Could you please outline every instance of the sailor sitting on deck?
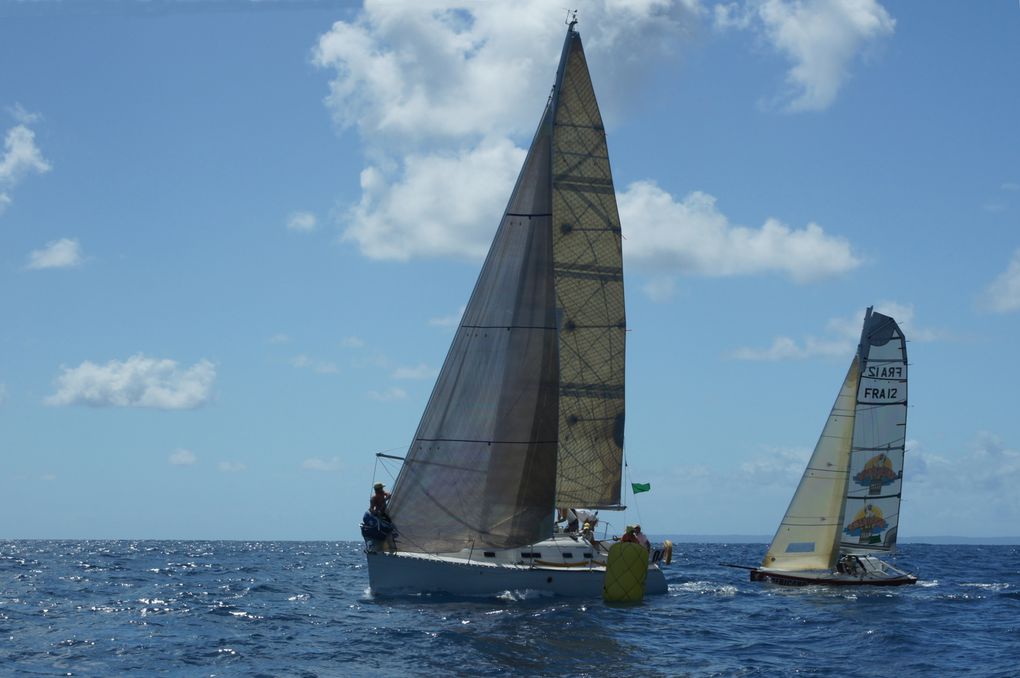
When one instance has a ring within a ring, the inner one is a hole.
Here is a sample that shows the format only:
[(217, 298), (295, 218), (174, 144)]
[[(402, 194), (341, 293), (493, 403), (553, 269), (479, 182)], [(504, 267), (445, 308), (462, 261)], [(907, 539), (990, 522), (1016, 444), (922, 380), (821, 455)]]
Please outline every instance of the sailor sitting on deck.
[(636, 536), (634, 526), (628, 525), (625, 529), (625, 533), (617, 539), (621, 542), (625, 542), (636, 543), (640, 544), (640, 542)]

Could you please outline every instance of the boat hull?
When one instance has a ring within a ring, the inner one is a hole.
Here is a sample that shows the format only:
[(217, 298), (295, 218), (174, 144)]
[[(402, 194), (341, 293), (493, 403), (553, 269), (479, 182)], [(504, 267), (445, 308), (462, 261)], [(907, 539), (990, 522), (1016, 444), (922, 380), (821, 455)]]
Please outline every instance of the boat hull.
[(915, 584), (917, 580), (916, 576), (909, 574), (898, 574), (890, 576), (882, 576), (870, 573), (862, 575), (852, 575), (829, 572), (789, 572), (757, 568), (750, 570), (750, 581), (764, 582), (787, 586), (808, 586), (813, 585), (836, 586), (895, 586)]
[[(397, 552), (367, 552), (370, 588), (374, 595), (394, 595), (428, 593), (442, 593), (456, 595), (498, 595), (507, 591), (534, 591), (569, 597), (602, 597), (605, 570), (603, 566), (576, 568), (553, 566), (483, 563), (464, 559)], [(664, 575), (656, 565), (650, 565), (645, 587), (646, 594), (660, 594), (668, 591)]]

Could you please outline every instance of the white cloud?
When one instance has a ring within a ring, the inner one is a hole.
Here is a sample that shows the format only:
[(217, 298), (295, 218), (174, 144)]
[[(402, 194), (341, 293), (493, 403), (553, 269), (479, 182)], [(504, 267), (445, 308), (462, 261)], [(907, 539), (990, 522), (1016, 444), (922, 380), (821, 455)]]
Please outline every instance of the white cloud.
[(285, 344), (290, 342), (290, 338), (287, 334), (279, 333), (269, 338), (268, 343), (275, 345)]
[(437, 370), (423, 363), (413, 367), (398, 367), (391, 375), (393, 379), (414, 380), (428, 379), (434, 377), (438, 374)]
[(755, 0), (741, 4), (734, 2), (715, 7), (715, 26), (721, 29), (748, 29), (757, 31), (792, 64), (786, 75), (788, 91), (780, 97), (788, 111), (823, 110), (832, 104), (845, 81), (849, 78), (851, 63), (870, 45), (894, 32), (896, 22), (878, 0)]
[(349, 336), (342, 339), (340, 343), (341, 347), (345, 348), (356, 349), (363, 348), (365, 344), (364, 340), (356, 336)]
[[(851, 358), (859, 343), (864, 314), (854, 314), (847, 316), (831, 318), (827, 323), (824, 337), (809, 336), (800, 341), (785, 336), (775, 337), (772, 344), (765, 349), (743, 347), (732, 351), (729, 357), (739, 360), (760, 361), (800, 360), (820, 357)], [(885, 314), (896, 320), (908, 340), (921, 342), (934, 341), (944, 337), (943, 333), (936, 330), (916, 326), (913, 306), (890, 301), (883, 301), (875, 304), (875, 311)]]
[(618, 196), (621, 221), (625, 226), (624, 254), (628, 262), (650, 271), (722, 276), (781, 273), (800, 283), (849, 272), (862, 263), (845, 238), (826, 234), (821, 227), (813, 223), (795, 231), (770, 217), (759, 230), (733, 225), (717, 207), (715, 197), (702, 192), (691, 193), (679, 202), (653, 182), (641, 181), (632, 184)]
[(29, 256), (28, 269), (41, 269), (74, 267), (80, 265), (83, 260), (79, 243), (76, 239), (63, 238), (58, 240), (48, 242), (44, 248), (32, 251)]
[(24, 108), (20, 102), (16, 102), (13, 106), (6, 107), (8, 112), (18, 123), (25, 125), (30, 125), (40, 121), (42, 118), (42, 114), (31, 112)]
[(466, 308), (466, 306), (461, 306), (456, 312), (446, 316), (435, 317), (428, 320), (428, 324), (431, 326), (451, 328), (459, 326), (461, 319)]
[(210, 399), (215, 376), (215, 367), (210, 361), (203, 360), (184, 370), (173, 360), (148, 358), (140, 354), (123, 361), (111, 360), (103, 366), (87, 361), (74, 368), (62, 368), (63, 372), (56, 380), (57, 392), (44, 401), (50, 405), (86, 405), (96, 407), (147, 407), (161, 409), (194, 409), (207, 403)]
[(507, 139), (484, 140), (479, 146), (451, 154), (410, 155), (404, 158), (400, 173), (397, 177), (374, 166), (361, 172), (362, 199), (349, 215), (350, 225), (342, 236), (343, 240), (357, 243), (363, 254), (371, 258), (405, 260), (415, 257), (450, 256), (477, 259), (484, 256), (526, 153)]
[(341, 459), (335, 456), (327, 460), (319, 458), (309, 458), (304, 460), (301, 465), (301, 469), (324, 472), (335, 472), (341, 470), (343, 466)]
[(220, 461), (217, 465), (218, 471), (225, 473), (238, 473), (246, 470), (246, 465), (242, 463), (234, 461)]
[(994, 279), (979, 300), (979, 305), (986, 310), (1001, 313), (1006, 313), (1020, 310), (1020, 248), (1014, 252), (1006, 270)]
[(1020, 183), (1007, 181), (1002, 183), (1001, 186), (1002, 190), (1012, 192), (1020, 191)]
[[(36, 145), (34, 132), (24, 124), (19, 124), (5, 132), (4, 151), (0, 159), (0, 214), (12, 201), (8, 190), (15, 185), (26, 175), (30, 173), (42, 174), (50, 170), (50, 166)], [(24, 114), (23, 118), (31, 115), (19, 108)]]
[(339, 370), (335, 363), (326, 361), (315, 360), (303, 354), (299, 354), (291, 360), (291, 364), (295, 367), (301, 369), (308, 369), (319, 374), (337, 374)]
[(169, 463), (172, 465), (194, 465), (197, 461), (197, 456), (189, 450), (181, 448), (174, 451), (168, 458)]
[(317, 220), (314, 214), (307, 212), (296, 212), (291, 214), (288, 218), (286, 226), (288, 230), (307, 233), (315, 231), (317, 226)]
[(19, 124), (7, 131), (4, 144), (4, 153), (0, 160), (0, 182), (4, 183), (13, 184), (29, 173), (46, 173), (51, 167), (35, 144), (35, 133), (23, 124)]
[[(317, 42), (312, 61), (335, 72), (327, 103), (340, 127), (358, 129), (372, 162), (361, 174), (362, 199), (346, 216), (347, 226), (342, 237), (370, 258), (404, 260), (420, 256), (481, 258), (487, 248), (526, 151), (511, 139), (525, 140), (534, 129), (554, 77), (554, 70), (564, 31), (562, 10), (541, 0), (526, 0), (521, 3), (471, 3), (437, 1), (369, 3), (352, 22), (338, 22)], [(600, 91), (621, 93), (633, 89), (650, 56), (668, 54), (684, 42), (701, 10), (697, 0), (647, 0), (640, 2), (589, 0), (580, 4), (589, 58), (600, 63)], [(628, 96), (606, 96), (607, 102), (628, 101)]]
[(403, 399), (407, 397), (407, 393), (402, 389), (395, 387), (391, 387), (383, 391), (377, 391), (373, 390), (368, 393), (369, 399), (386, 402)]

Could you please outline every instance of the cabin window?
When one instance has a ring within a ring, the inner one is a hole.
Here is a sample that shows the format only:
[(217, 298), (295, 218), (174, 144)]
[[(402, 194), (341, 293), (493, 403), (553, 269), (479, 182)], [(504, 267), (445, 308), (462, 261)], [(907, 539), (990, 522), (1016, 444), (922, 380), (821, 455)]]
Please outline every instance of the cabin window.
[(482, 553), (484, 556), (489, 558), (493, 558), (496, 556), (495, 552), (490, 551), (486, 551)]
[(540, 552), (522, 552), (520, 557), (527, 559), (541, 558), (542, 557)]
[(593, 554), (591, 553), (585, 553), (583, 554), (584, 558), (591, 559), (593, 556)]

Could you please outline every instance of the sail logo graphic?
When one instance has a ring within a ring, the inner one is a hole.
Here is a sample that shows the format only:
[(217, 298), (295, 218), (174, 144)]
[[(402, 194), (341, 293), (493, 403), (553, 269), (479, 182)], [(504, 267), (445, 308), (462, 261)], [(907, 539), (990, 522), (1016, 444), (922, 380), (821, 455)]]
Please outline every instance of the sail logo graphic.
[(881, 544), (881, 532), (888, 527), (888, 523), (885, 519), (880, 509), (872, 504), (868, 504), (855, 515), (853, 519), (843, 531), (849, 535), (858, 537), (858, 544)]
[(881, 493), (882, 488), (889, 485), (902, 478), (902, 471), (895, 472), (892, 461), (884, 452), (866, 461), (863, 469), (852, 478), (859, 485), (869, 487), (868, 495), (877, 495)]

